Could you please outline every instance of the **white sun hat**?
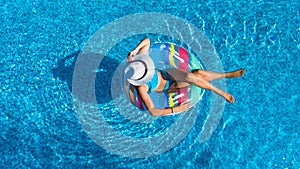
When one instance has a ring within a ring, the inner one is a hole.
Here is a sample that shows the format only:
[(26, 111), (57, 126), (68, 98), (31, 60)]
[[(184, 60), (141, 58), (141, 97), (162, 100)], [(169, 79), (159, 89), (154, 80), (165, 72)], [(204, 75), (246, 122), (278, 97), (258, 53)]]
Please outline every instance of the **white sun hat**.
[(132, 62), (128, 63), (127, 67), (125, 69), (125, 77), (132, 85), (139, 86), (146, 83), (151, 80), (155, 72), (155, 66), (153, 60), (148, 56), (144, 54), (139, 54), (135, 56), (134, 55), (134, 59)]

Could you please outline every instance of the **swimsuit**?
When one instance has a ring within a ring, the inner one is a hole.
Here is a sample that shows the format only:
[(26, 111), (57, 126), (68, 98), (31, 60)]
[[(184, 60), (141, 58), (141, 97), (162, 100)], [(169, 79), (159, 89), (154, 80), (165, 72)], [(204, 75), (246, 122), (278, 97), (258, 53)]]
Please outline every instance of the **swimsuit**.
[(166, 91), (170, 88), (169, 87), (176, 81), (169, 75), (170, 74), (165, 71), (161, 71), (163, 70), (160, 71), (163, 77), (166, 81), (166, 84), (163, 90), (164, 92), (168, 92)]
[(149, 88), (148, 93), (152, 92), (157, 86), (158, 84), (158, 75), (157, 71), (160, 71), (163, 77), (166, 81), (166, 84), (163, 90), (165, 92), (167, 92), (168, 88), (170, 87), (173, 82), (175, 82), (167, 72), (162, 70), (155, 70), (155, 72), (152, 79), (148, 82), (146, 84), (148, 87)]
[(156, 69), (154, 73), (154, 74), (151, 80), (145, 84), (149, 87), (147, 88), (149, 88), (148, 93), (152, 92), (157, 86), (158, 84), (158, 75)]

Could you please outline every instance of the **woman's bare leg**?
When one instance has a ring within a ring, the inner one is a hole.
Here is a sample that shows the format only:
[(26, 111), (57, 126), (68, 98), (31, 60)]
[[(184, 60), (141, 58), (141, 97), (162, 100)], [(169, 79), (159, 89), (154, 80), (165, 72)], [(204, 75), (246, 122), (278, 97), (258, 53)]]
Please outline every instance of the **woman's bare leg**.
[(245, 70), (246, 69), (242, 68), (240, 69), (239, 69), (235, 71), (231, 72), (227, 72), (223, 73), (215, 72), (203, 70), (194, 70), (193, 73), (198, 74), (202, 76), (207, 80), (209, 81), (218, 79), (223, 78), (233, 78), (243, 76), (245, 72)]
[(202, 88), (203, 88), (213, 91), (226, 99), (228, 102), (233, 103), (234, 103), (234, 97), (230, 94), (216, 87), (207, 80), (194, 74), (195, 73), (188, 73), (187, 77), (186, 78), (187, 81), (196, 85)]
[(186, 82), (197, 85), (197, 86), (213, 91), (226, 99), (228, 102), (233, 103), (234, 101), (234, 97), (230, 94), (226, 92), (219, 89), (212, 84), (205, 78), (201, 75), (194, 73), (188, 72), (181, 70), (177, 69), (173, 69), (171, 70), (167, 70), (167, 71), (178, 83), (182, 82)]

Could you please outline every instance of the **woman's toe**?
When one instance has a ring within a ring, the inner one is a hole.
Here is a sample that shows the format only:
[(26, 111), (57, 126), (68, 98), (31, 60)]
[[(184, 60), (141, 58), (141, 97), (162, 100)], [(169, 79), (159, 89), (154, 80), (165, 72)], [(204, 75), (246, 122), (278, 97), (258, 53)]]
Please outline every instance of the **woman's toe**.
[(240, 76), (243, 76), (245, 73), (245, 69), (243, 67), (240, 72)]

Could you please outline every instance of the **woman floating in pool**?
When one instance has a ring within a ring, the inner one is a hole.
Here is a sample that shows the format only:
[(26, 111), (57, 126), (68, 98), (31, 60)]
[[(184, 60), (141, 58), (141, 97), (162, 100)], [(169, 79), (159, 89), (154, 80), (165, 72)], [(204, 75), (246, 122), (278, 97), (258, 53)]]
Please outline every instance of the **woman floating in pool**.
[(128, 54), (127, 59), (128, 65), (125, 70), (125, 76), (130, 84), (136, 87), (139, 94), (146, 107), (150, 113), (154, 116), (161, 116), (170, 114), (178, 112), (182, 112), (187, 111), (190, 107), (190, 103), (186, 102), (182, 103), (177, 106), (170, 108), (156, 108), (153, 103), (149, 95), (149, 92), (170, 92), (175, 91), (193, 84), (202, 88), (210, 90), (218, 94), (226, 99), (230, 103), (234, 103), (234, 97), (230, 94), (226, 92), (219, 89), (211, 84), (210, 81), (222, 78), (230, 78), (239, 77), (244, 75), (245, 70), (244, 68), (231, 72), (221, 73), (203, 70), (194, 70), (190, 72), (174, 68), (165, 70), (156, 70), (152, 60), (149, 56), (150, 40), (148, 37), (139, 43), (134, 50), (133, 50)]

